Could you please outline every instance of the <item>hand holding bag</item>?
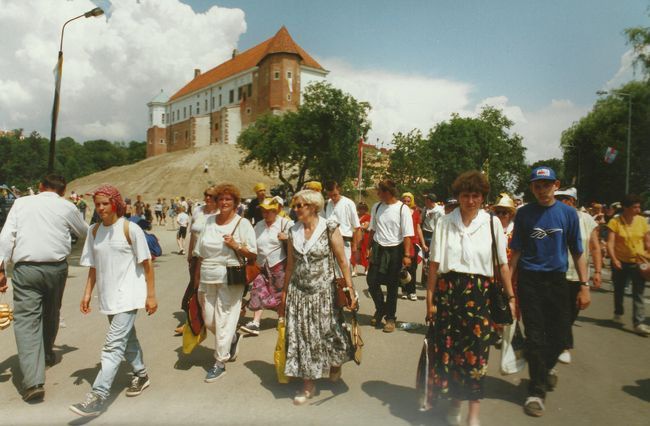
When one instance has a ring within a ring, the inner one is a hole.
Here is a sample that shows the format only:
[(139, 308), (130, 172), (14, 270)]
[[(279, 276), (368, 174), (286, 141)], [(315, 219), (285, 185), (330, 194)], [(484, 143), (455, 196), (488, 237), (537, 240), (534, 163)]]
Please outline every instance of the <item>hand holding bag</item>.
[(279, 383), (284, 384), (289, 383), (289, 379), (284, 372), (286, 363), (286, 334), (285, 323), (284, 318), (279, 318), (277, 326), (278, 336), (274, 353), (274, 362), (277, 378)]
[(509, 325), (513, 323), (512, 313), (510, 309), (508, 297), (505, 293), (502, 281), (498, 259), (498, 254), (494, 226), (494, 216), (490, 213), (490, 225), (492, 245), (492, 253), (493, 279), (488, 288), (489, 310), (492, 321), (498, 325)]
[(334, 276), (335, 298), (335, 303), (337, 308), (342, 308), (346, 307), (352, 310), (352, 301), (350, 293), (350, 289), (348, 287), (344, 277), (337, 277), (335, 266), (334, 267), (335, 258), (332, 247), (330, 231), (327, 229), (328, 244), (331, 256), (331, 260), (332, 270)]
[[(239, 263), (239, 266), (226, 266), (227, 278), (227, 283), (229, 286), (234, 285), (247, 285), (246, 264), (242, 260), (236, 250), (231, 248), (235, 254)], [(235, 226), (235, 227), (230, 235), (233, 236), (239, 225), (242, 219), (241, 217)]]

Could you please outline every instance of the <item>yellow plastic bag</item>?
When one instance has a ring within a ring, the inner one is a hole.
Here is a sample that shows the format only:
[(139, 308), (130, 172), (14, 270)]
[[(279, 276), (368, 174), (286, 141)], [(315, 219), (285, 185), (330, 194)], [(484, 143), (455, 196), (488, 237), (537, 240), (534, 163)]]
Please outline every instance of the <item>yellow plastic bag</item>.
[(183, 328), (183, 333), (182, 337), (183, 343), (183, 354), (189, 355), (206, 337), (206, 330), (205, 326), (202, 327), (199, 335), (194, 335), (187, 321)]
[(280, 318), (277, 325), (278, 337), (274, 354), (274, 361), (278, 382), (284, 384), (289, 383), (289, 379), (284, 373), (286, 362), (286, 347), (285, 326), (284, 319)]

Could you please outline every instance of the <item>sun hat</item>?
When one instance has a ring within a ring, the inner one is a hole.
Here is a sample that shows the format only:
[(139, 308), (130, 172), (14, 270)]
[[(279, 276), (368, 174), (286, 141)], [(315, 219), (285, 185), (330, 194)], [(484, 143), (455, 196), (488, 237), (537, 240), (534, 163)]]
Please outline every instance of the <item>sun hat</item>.
[(566, 197), (570, 197), (574, 199), (575, 200), (577, 200), (577, 190), (575, 187), (571, 187), (564, 190), (561, 190), (555, 191), (555, 197), (562, 197), (562, 196)]
[(255, 193), (256, 193), (260, 191), (265, 190), (267, 189), (265, 184), (261, 183), (257, 183), (253, 188)]
[(277, 210), (280, 206), (278, 202), (275, 198), (266, 198), (259, 204), (260, 208), (267, 210)]
[(514, 202), (514, 201), (508, 194), (504, 193), (503, 192), (495, 205), (493, 205), (493, 209), (500, 208), (504, 208), (510, 210), (514, 212), (516, 209)]
[(303, 189), (307, 189), (312, 190), (318, 192), (322, 192), (322, 185), (320, 182), (316, 181), (308, 181), (303, 185)]

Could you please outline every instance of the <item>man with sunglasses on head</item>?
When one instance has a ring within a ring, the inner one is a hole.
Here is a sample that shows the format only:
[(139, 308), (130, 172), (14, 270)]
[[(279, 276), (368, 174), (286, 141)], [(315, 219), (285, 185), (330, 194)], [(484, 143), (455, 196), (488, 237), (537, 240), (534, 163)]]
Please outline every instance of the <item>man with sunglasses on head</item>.
[[(380, 326), (383, 319), (387, 319), (382, 330), (388, 334), (395, 330), (397, 298), (401, 267), (409, 268), (411, 261), (412, 248), (411, 239), (414, 235), (414, 229), (410, 209), (397, 198), (399, 193), (395, 183), (391, 180), (386, 179), (377, 184), (377, 194), (380, 200), (371, 210), (371, 218), (369, 228), (371, 244), (367, 282), (375, 307), (375, 312), (371, 321), (371, 325)], [(387, 293), (385, 299), (381, 287), (382, 283), (386, 285)]]

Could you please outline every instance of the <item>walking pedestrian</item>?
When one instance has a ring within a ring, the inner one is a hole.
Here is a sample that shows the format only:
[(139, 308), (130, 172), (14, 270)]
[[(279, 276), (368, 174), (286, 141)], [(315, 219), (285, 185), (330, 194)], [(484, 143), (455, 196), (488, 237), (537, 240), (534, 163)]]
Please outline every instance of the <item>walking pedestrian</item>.
[(179, 206), (179, 213), (175, 219), (176, 223), (179, 225), (179, 229), (177, 233), (177, 242), (179, 249), (178, 255), (184, 255), (185, 253), (184, 249), (185, 241), (187, 234), (187, 229), (189, 225), (190, 219), (189, 215), (187, 214), (184, 206)]
[(352, 266), (352, 277), (356, 276), (356, 266), (360, 264), (363, 268), (361, 275), (367, 275), (368, 265), (368, 257), (370, 245), (370, 235), (368, 229), (371, 218), (368, 206), (365, 202), (362, 201), (357, 204), (357, 212), (359, 219), (361, 231), (360, 255), (358, 261), (353, 255), (351, 260)]
[(160, 198), (158, 198), (154, 206), (154, 212), (157, 222), (158, 226), (162, 225), (163, 217), (163, 204)]
[(342, 195), (340, 185), (335, 181), (329, 181), (325, 183), (325, 189), (329, 198), (326, 203), (323, 214), (326, 219), (335, 219), (339, 225), (339, 231), (343, 237), (346, 259), (349, 268), (351, 258), (359, 259), (360, 255), (359, 251), (361, 235), (360, 224), (355, 203), (350, 199)]
[(430, 363), (433, 376), (434, 395), (453, 398), (447, 414), (447, 421), (451, 426), (460, 424), (461, 401), (469, 401), (468, 425), (473, 426), (479, 425), (480, 400), (484, 397), (484, 379), (487, 374), (491, 328), (488, 293), (494, 273), (492, 241), (496, 241), (497, 257), (503, 286), (510, 302), (510, 307), (514, 312), (514, 297), (506, 255), (506, 240), (500, 221), (482, 210), (481, 206), (489, 192), (489, 184), (485, 175), (477, 171), (469, 171), (460, 175), (453, 183), (452, 190), (461, 207), (439, 220), (430, 249), (429, 279), (427, 285), (427, 321), (433, 321), (436, 329), (434, 347), (435, 359)]
[(576, 267), (581, 285), (576, 302), (580, 309), (586, 309), (591, 302), (586, 267), (580, 235), (579, 220), (576, 210), (555, 200), (554, 194), (560, 185), (554, 170), (549, 167), (542, 166), (534, 169), (530, 176), (530, 189), (537, 201), (519, 208), (516, 214), (512, 240), (510, 245), (512, 252), (511, 262), (512, 274), (518, 273), (518, 295), (526, 337), (525, 347), (530, 379), (524, 410), (526, 414), (537, 417), (542, 416), (545, 409), (544, 402), (547, 390), (552, 390), (556, 387), (558, 379), (555, 367), (559, 356), (566, 347), (570, 323), (570, 311), (568, 306), (569, 288), (566, 279), (569, 251)]
[[(411, 239), (414, 235), (413, 223), (409, 208), (397, 199), (398, 191), (394, 181), (386, 179), (377, 184), (377, 194), (380, 201), (373, 206), (371, 213), (370, 231), (372, 244), (367, 279), (367, 284), (375, 306), (375, 311), (370, 324), (376, 327), (381, 326), (382, 320), (386, 320), (383, 331), (389, 334), (395, 330), (397, 299), (401, 267), (408, 268), (411, 264), (412, 249)], [(385, 298), (381, 288), (382, 283), (386, 285), (387, 293)]]
[(220, 379), (226, 372), (225, 363), (237, 359), (240, 337), (236, 331), (243, 297), (245, 282), (232, 282), (236, 277), (227, 271), (233, 267), (241, 267), (243, 263), (249, 260), (255, 260), (257, 249), (254, 229), (248, 220), (236, 214), (237, 207), (241, 201), (240, 189), (231, 184), (226, 183), (216, 186), (214, 196), (219, 213), (206, 218), (206, 224), (197, 241), (199, 277), (199, 302), (202, 308), (205, 325), (215, 336), (215, 362), (206, 375), (205, 382), (210, 383)]
[[(590, 259), (593, 260), (595, 270), (591, 279), (593, 283), (594, 288), (598, 289), (601, 285), (601, 271), (602, 263), (598, 229), (598, 225), (592, 216), (588, 213), (577, 210), (577, 204), (578, 196), (576, 188), (572, 187), (555, 192), (555, 198), (559, 201), (575, 209), (578, 213), (580, 228), (580, 234), (583, 246), (588, 275), (590, 277), (589, 270)], [(573, 264), (569, 262), (566, 276), (569, 287), (569, 296), (568, 300), (570, 312), (570, 324), (566, 348), (559, 356), (558, 361), (565, 364), (570, 364), (572, 359), (570, 350), (574, 348), (574, 338), (572, 330), (573, 325), (579, 313), (578, 305), (576, 302), (581, 286), (578, 274)]]
[(266, 193), (267, 187), (262, 183), (257, 183), (253, 189), (257, 197), (249, 203), (248, 208), (245, 213), (245, 218), (249, 220), (253, 226), (254, 225), (263, 220), (262, 212), (259, 205), (263, 202), (266, 197)]
[(125, 395), (131, 397), (140, 395), (150, 384), (141, 349), (135, 329), (135, 322), (138, 309), (145, 308), (149, 316), (157, 311), (157, 302), (155, 294), (154, 272), (149, 249), (145, 235), (140, 227), (123, 218), (125, 205), (118, 190), (110, 185), (103, 185), (94, 191), (93, 201), (102, 221), (89, 229), (79, 265), (89, 267), (87, 282), (79, 308), (84, 315), (90, 313), (93, 289), (97, 287), (100, 313), (108, 315), (109, 327), (101, 353), (101, 367), (92, 386), (92, 391), (88, 393), (84, 401), (70, 406), (70, 410), (83, 417), (94, 417), (100, 415), (105, 408), (113, 381), (124, 358), (131, 364), (133, 376)]
[(411, 278), (409, 282), (404, 285), (401, 299), (409, 299), (412, 301), (417, 301), (416, 289), (418, 256), (419, 250), (428, 251), (423, 235), (422, 230), (420, 225), (421, 221), (420, 211), (415, 201), (415, 198), (413, 194), (409, 192), (402, 193), (402, 202), (410, 209), (414, 232), (414, 235), (411, 240), (412, 249), (411, 254), (411, 261), (410, 265), (407, 269)]
[(323, 196), (318, 192), (310, 190), (303, 190), (294, 195), (292, 204), (299, 221), (289, 230), (288, 259), (283, 294), (283, 302), (279, 310), (279, 317), (286, 317), (286, 359), (285, 374), (290, 377), (302, 378), (303, 382), (302, 390), (293, 399), (295, 406), (304, 404), (315, 395), (315, 380), (328, 376), (334, 382), (340, 379), (342, 365), (351, 359), (353, 348), (349, 334), (343, 328), (344, 321), (341, 309), (334, 305), (335, 279), (335, 261), (342, 272), (351, 298), (351, 307), (356, 306), (356, 296), (353, 289), (350, 271), (347, 264), (342, 236), (335, 221), (329, 221), (318, 215), (324, 206)]
[(17, 198), (8, 214), (0, 235), (0, 292), (5, 292), (8, 287), (5, 271), (8, 264), (13, 263), (14, 328), (20, 368), (23, 376), (23, 401), (41, 400), (44, 396), (45, 366), (53, 366), (57, 361), (53, 347), (59, 328), (61, 303), (68, 274), (67, 258), (71, 250), (71, 234), (82, 238), (88, 228), (77, 208), (64, 198), (66, 182), (63, 176), (48, 173), (39, 184), (39, 194)]
[(622, 325), (624, 310), (624, 296), (625, 288), (631, 281), (632, 289), (633, 310), (632, 311), (634, 331), (638, 334), (644, 336), (650, 335), (650, 327), (644, 324), (645, 319), (644, 300), (645, 281), (638, 269), (638, 264), (643, 258), (650, 259), (650, 228), (646, 220), (640, 215), (641, 209), (641, 198), (634, 194), (627, 194), (622, 202), (622, 214), (610, 219), (607, 226), (609, 230), (607, 245), (612, 267), (612, 278), (614, 286), (614, 322)]

